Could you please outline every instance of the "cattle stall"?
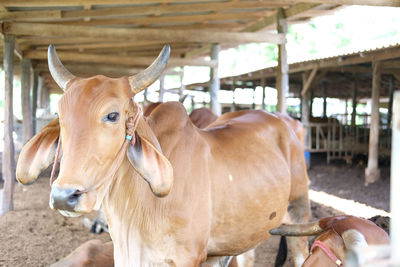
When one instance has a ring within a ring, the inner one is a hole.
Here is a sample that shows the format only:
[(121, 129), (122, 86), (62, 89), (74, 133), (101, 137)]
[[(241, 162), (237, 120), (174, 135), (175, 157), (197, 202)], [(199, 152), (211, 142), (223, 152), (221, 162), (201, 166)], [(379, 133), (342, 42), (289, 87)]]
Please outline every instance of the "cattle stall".
[[(2, 178), (0, 182), (0, 228), (5, 234), (0, 236), (0, 243), (9, 245), (0, 247), (0, 266), (29, 266), (48, 265), (59, 260), (88, 239), (98, 238), (83, 229), (79, 218), (64, 218), (48, 208), (48, 172), (31, 187), (26, 188), (15, 184), (15, 163), (20, 147), (56, 115), (50, 113), (50, 103), (64, 92), (53, 80), (47, 66), (47, 46), (54, 44), (62, 61), (71, 72), (80, 77), (87, 77), (99, 74), (114, 77), (133, 75), (144, 69), (155, 57), (165, 43), (170, 43), (172, 50), (168, 69), (160, 78), (159, 100), (163, 102), (164, 82), (165, 76), (176, 71), (175, 67), (192, 66), (209, 66), (212, 79), (207, 84), (182, 86), (176, 90), (181, 96), (185, 90), (198, 90), (211, 94), (211, 106), (215, 112), (244, 108), (233, 105), (221, 105), (217, 91), (271, 86), (278, 89), (277, 111), (305, 118), (303, 122), (306, 129), (306, 149), (310, 152), (328, 152), (328, 161), (338, 158), (347, 159), (362, 149), (377, 154), (377, 145), (391, 147), (390, 126), (378, 126), (378, 133), (370, 134), (371, 123), (376, 128), (379, 96), (387, 95), (388, 90), (393, 92), (399, 85), (399, 78), (395, 66), (389, 65), (387, 59), (397, 58), (399, 48), (395, 46), (386, 49), (390, 52), (374, 51), (364, 51), (339, 57), (292, 64), (288, 64), (284, 39), (288, 25), (306, 21), (314, 17), (331, 13), (347, 5), (399, 6), (397, 1), (387, 0), (270, 1), (246, 0), (233, 1), (219, 0), (154, 0), (149, 1), (111, 0), (89, 0), (35, 1), (4, 0), (0, 5), (1, 41), (5, 85), (4, 104), (4, 149), (2, 153)], [(278, 67), (227, 78), (218, 77), (218, 52), (223, 49), (250, 42), (270, 42), (277, 46), (279, 53)], [(373, 98), (374, 116), (352, 113), (337, 114), (335, 121), (313, 122), (309, 119), (311, 99), (322, 96), (361, 101), (365, 98)], [(256, 266), (272, 265), (279, 239), (272, 239), (257, 249)], [(21, 82), (21, 107), (23, 115), (22, 124), (14, 118), (13, 103), (13, 79)], [(338, 211), (314, 203), (313, 212), (315, 218), (338, 215)], [(285, 101), (289, 96), (303, 99), (302, 112), (292, 112)], [(347, 87), (353, 73), (358, 77), (352, 94), (338, 90), (337, 86)], [(333, 86), (329, 77), (330, 73), (336, 74), (332, 79), (340, 78), (341, 84)], [(375, 174), (377, 169), (377, 159), (368, 168)], [(110, 241), (107, 233), (98, 237), (103, 241)], [(349, 122), (354, 120), (363, 120), (363, 125)], [(368, 87), (371, 82), (375, 85), (372, 93)], [(261, 107), (265, 110), (264, 95)], [(254, 103), (251, 108), (256, 109), (260, 108)], [(321, 81), (325, 89), (319, 87)]]

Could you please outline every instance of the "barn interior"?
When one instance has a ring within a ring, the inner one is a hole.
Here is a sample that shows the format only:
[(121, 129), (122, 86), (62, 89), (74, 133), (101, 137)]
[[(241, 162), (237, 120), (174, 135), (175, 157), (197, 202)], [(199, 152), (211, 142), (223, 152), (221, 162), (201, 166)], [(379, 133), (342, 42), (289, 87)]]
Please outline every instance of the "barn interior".
[[(58, 55), (67, 69), (77, 76), (86, 77), (100, 74), (110, 77), (118, 77), (136, 74), (148, 66), (166, 43), (171, 44), (171, 55), (167, 71), (160, 79), (159, 94), (162, 102), (162, 95), (167, 92), (182, 96), (191, 92), (201, 92), (208, 95), (209, 102), (190, 102), (189, 109), (202, 106), (208, 107), (218, 115), (224, 112), (242, 109), (259, 109), (287, 113), (302, 122), (305, 130), (304, 141), (305, 151), (309, 153), (323, 153), (327, 162), (338, 159), (350, 162), (358, 154), (368, 155), (363, 180), (365, 184), (378, 184), (386, 173), (381, 174), (380, 159), (388, 159), (391, 153), (392, 141), (392, 109), (394, 92), (400, 88), (400, 43), (369, 50), (361, 50), (339, 55), (297, 62), (288, 62), (285, 38), (289, 25), (306, 22), (317, 17), (330, 14), (349, 5), (400, 7), (400, 3), (395, 0), (278, 0), (102, 0), (64, 0), (58, 1), (36, 0), (3, 0), (0, 4), (1, 42), (0, 58), (3, 62), (4, 80), (4, 143), (2, 155), (2, 188), (0, 214), (4, 214), (13, 207), (13, 193), (15, 185), (15, 157), (22, 145), (26, 142), (56, 115), (50, 113), (50, 102), (53, 95), (62, 95), (63, 91), (53, 80), (47, 67), (47, 49), (50, 44), (55, 44)], [(236, 47), (242, 43), (275, 43), (279, 55), (277, 65), (233, 76), (218, 77), (218, 54), (221, 50)], [(178, 88), (165, 89), (163, 85), (165, 76), (183, 74), (176, 70), (185, 66), (201, 66), (210, 68), (210, 82), (183, 85)], [(248, 88), (254, 92), (261, 87), (263, 94), (261, 102), (245, 105), (235, 102), (234, 91)], [(16, 80), (21, 83), (21, 95), (22, 121), (17, 121), (13, 114), (13, 89)], [(329, 98), (344, 100), (347, 106), (334, 117), (328, 118), (326, 103)], [(277, 88), (277, 105), (271, 108), (266, 104), (265, 87)], [(220, 104), (217, 96), (219, 91), (226, 91), (232, 94), (232, 104)], [(323, 114), (315, 114), (313, 101), (316, 97), (322, 99)], [(300, 99), (300, 105), (290, 107), (286, 101), (290, 98)], [(370, 112), (357, 112), (356, 106), (367, 103)], [(388, 109), (386, 114), (380, 113), (380, 108)]]

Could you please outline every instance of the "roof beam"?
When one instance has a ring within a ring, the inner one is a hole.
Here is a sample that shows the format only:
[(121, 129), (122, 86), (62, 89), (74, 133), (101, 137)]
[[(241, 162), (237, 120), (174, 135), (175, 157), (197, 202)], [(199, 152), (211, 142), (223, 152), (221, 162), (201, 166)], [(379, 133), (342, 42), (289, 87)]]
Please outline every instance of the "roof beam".
[(51, 22), (53, 23), (67, 25), (80, 25), (89, 26), (110, 25), (143, 24), (147, 25), (150, 24), (161, 24), (166, 23), (170, 24), (175, 23), (191, 23), (207, 21), (215, 21), (238, 20), (247, 20), (261, 18), (271, 13), (271, 11), (264, 11), (260, 12), (241, 12), (225, 13), (221, 14), (219, 13), (205, 14), (195, 15), (196, 14), (187, 15), (155, 16), (123, 18), (101, 19), (95, 19), (87, 21), (83, 20), (75, 21), (67, 21)]
[(0, 19), (19, 19), (26, 20), (39, 18), (44, 19), (61, 19), (84, 18), (90, 17), (92, 18), (101, 17), (135, 15), (159, 15), (171, 13), (197, 12), (218, 11), (222, 11), (226, 12), (230, 10), (239, 10), (244, 11), (247, 9), (273, 8), (281, 4), (274, 4), (268, 1), (266, 2), (233, 2), (211, 3), (195, 3), (187, 5), (160, 5), (125, 7), (119, 7), (84, 10), (67, 10), (63, 11), (59, 10), (43, 11), (17, 11), (5, 13), (6, 12), (0, 12)]
[[(148, 67), (155, 59), (154, 57), (133, 57), (118, 55), (85, 54), (74, 52), (65, 52), (61, 51), (57, 53), (60, 58), (63, 62), (71, 62), (92, 63), (111, 64), (115, 65), (136, 66)], [(169, 62), (168, 67), (177, 66), (214, 66), (218, 63), (214, 61), (208, 61), (200, 59), (170, 58)], [(23, 56), (32, 59), (43, 60), (47, 60), (47, 52), (45, 51), (32, 50), (25, 53)]]
[(118, 40), (159, 40), (165, 42), (179, 42), (220, 43), (238, 43), (261, 42), (281, 43), (284, 42), (284, 36), (280, 34), (256, 33), (216, 32), (197, 30), (177, 30), (155, 29), (129, 29), (103, 28), (84, 26), (76, 26), (56, 25), (32, 23), (22, 23), (4, 22), (2, 26), (3, 33), (17, 35), (29, 35), (61, 37), (65, 36), (78, 37), (100, 38)]
[[(268, 16), (261, 20), (251, 24), (242, 29), (241, 28), (241, 32), (256, 32), (269, 26), (276, 24), (277, 18), (276, 11), (273, 15)], [(320, 5), (321, 4), (313, 4), (301, 3), (285, 9), (284, 10), (285, 19), (299, 14), (305, 11)], [(185, 55), (186, 58), (195, 57), (210, 51), (210, 45), (204, 45), (204, 46), (188, 52)]]
[[(277, 19), (277, 15), (275, 12), (273, 15), (265, 17), (265, 18), (260, 21), (258, 21), (247, 26), (240, 31), (244, 32), (255, 32), (265, 28), (265, 27), (270, 26), (276, 24)], [(283, 10), (285, 18), (288, 18), (299, 14), (312, 8), (319, 6), (321, 4), (307, 3), (301, 3), (292, 6)]]
[[(57, 1), (51, 0), (32, 0), (28, 1), (24, 0), (2, 0), (2, 5), (6, 7), (32, 7), (55, 6), (71, 6), (94, 5), (106, 5), (111, 4), (115, 5), (120, 4), (151, 3), (184, 3), (213, 2), (210, 0), (142, 0), (138, 1), (126, 0), (61, 0)], [(399, 0), (280, 0), (279, 3), (281, 6), (294, 4), (302, 2), (319, 3), (324, 4), (347, 5), (360, 5), (383, 6), (399, 6)], [(277, 5), (277, 1), (270, 0), (268, 1), (262, 1), (264, 2), (268, 2), (272, 5)]]
[(307, 78), (303, 88), (301, 92), (301, 95), (304, 96), (307, 92), (309, 88), (310, 88), (314, 78), (318, 70), (318, 66), (315, 66), (312, 70), (311, 72)]

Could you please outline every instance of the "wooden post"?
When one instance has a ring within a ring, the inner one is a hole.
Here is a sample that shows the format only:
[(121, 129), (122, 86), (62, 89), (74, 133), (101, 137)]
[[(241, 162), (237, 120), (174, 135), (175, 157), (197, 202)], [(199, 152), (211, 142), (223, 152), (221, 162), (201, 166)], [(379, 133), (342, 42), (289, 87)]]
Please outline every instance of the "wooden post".
[(365, 185), (378, 181), (380, 178), (380, 171), (378, 167), (379, 147), (379, 94), (381, 78), (381, 64), (378, 60), (372, 64), (373, 72), (372, 91), (371, 120), (369, 141), (368, 166), (365, 170)]
[(218, 99), (218, 95), (220, 88), (220, 81), (218, 75), (218, 61), (220, 49), (220, 45), (218, 44), (212, 44), (211, 49), (211, 60), (213, 60), (217, 62), (216, 66), (210, 68), (210, 87), (209, 85), (210, 92), (209, 90), (210, 96), (210, 104), (212, 112), (218, 116), (221, 115), (221, 106)]
[(263, 78), (261, 78), (262, 96), (261, 110), (265, 110), (265, 94), (266, 80), (263, 76)]
[[(309, 142), (310, 128), (308, 127), (310, 115), (310, 91), (309, 91), (302, 95), (301, 102), (302, 111), (301, 114), (301, 122), (305, 125), (304, 130), (304, 144), (305, 148), (309, 148), (310, 146)], [(303, 73), (302, 78), (303, 82), (303, 86), (305, 85), (307, 78), (305, 74), (306, 73)]]
[(253, 98), (252, 109), (255, 110), (256, 108), (256, 88), (253, 88)]
[(37, 114), (36, 116), (38, 97), (38, 90), (39, 78), (39, 74), (37, 70), (36, 69), (33, 73), (33, 77), (32, 96), (32, 108), (33, 126), (33, 134), (36, 134), (36, 130)]
[(8, 211), (13, 210), (13, 194), (15, 182), (15, 165), (13, 135), (13, 71), (14, 65), (13, 58), (14, 60), (15, 37), (6, 34), (4, 37), (3, 56), (3, 66), (5, 74), (4, 110), (4, 147), (2, 159), (2, 175), (4, 183), (3, 188), (0, 192), (0, 216), (4, 215)]
[(323, 117), (326, 118), (327, 116), (327, 96), (326, 92), (327, 88), (326, 81), (324, 81), (323, 83), (322, 81), (322, 86), (323, 102)]
[(356, 117), (357, 113), (356, 109), (357, 105), (357, 101), (358, 85), (358, 81), (357, 76), (355, 76), (353, 84), (353, 88), (352, 105), (352, 115), (351, 120), (352, 134), (354, 138), (356, 134)]
[(31, 99), (30, 95), (31, 85), (30, 79), (31, 75), (31, 63), (30, 59), (24, 58), (21, 61), (21, 69), (22, 73), (21, 78), (21, 96), (23, 123), (23, 143), (25, 144), (33, 135), (32, 111)]
[(313, 117), (313, 107), (314, 93), (312, 89), (310, 88), (309, 92), (310, 94), (310, 99), (309, 116), (312, 117)]
[(236, 82), (232, 81), (231, 87), (232, 95), (232, 102), (231, 109), (230, 111), (232, 112), (236, 110), (235, 103), (235, 88), (236, 90), (234, 83)]
[[(289, 66), (287, 61), (287, 57), (286, 44), (284, 43), (279, 45), (278, 46), (278, 63), (276, 81), (276, 85), (278, 93), (277, 106), (277, 111), (286, 114), (287, 105), (286, 101), (286, 97), (289, 91), (289, 78), (288, 74)], [(279, 7), (277, 15), (277, 29), (278, 33), (284, 34), (286, 37), (287, 31), (287, 26), (285, 17), (283, 9)]]
[(391, 75), (389, 78), (389, 97), (388, 114), (388, 122), (387, 120), (388, 126), (387, 124), (388, 130), (391, 126), (392, 116), (393, 99), (394, 91), (394, 77)]
[(160, 84), (159, 93), (159, 102), (163, 102), (165, 90), (165, 77), (166, 76), (162, 75), (159, 80)]

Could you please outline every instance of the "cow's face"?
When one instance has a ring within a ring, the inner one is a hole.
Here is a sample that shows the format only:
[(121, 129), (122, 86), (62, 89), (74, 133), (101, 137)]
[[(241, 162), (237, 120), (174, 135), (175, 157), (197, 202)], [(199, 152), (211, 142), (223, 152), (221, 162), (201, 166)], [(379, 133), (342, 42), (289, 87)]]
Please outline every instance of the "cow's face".
[[(50, 206), (58, 210), (64, 215), (73, 216), (90, 212), (94, 209), (98, 209), (116, 171), (124, 159), (128, 158), (134, 169), (148, 181), (151, 188), (156, 195), (161, 196), (168, 194), (172, 181), (172, 172), (169, 163), (158, 149), (159, 147), (157, 139), (151, 136), (151, 131), (145, 128), (146, 124), (140, 115), (138, 106), (131, 99), (135, 93), (151, 84), (156, 79), (166, 64), (165, 56), (169, 56), (169, 47), (164, 48), (158, 59), (145, 71), (133, 77), (125, 77), (117, 79), (113, 79), (103, 76), (96, 76), (87, 79), (77, 78), (64, 69), (58, 59), (51, 60), (50, 50), (55, 48), (49, 47), (49, 66), (53, 77), (60, 86), (65, 86), (65, 93), (59, 102), (60, 135), (63, 154), (58, 178), (53, 182), (50, 198)], [(136, 118), (138, 123), (134, 139), (138, 141), (133, 146), (125, 139), (127, 122), (129, 118)], [(160, 65), (154, 72), (155, 64), (164, 64), (160, 69)], [(55, 61), (57, 66), (52, 68), (51, 63)], [(165, 181), (165, 174), (169, 177)]]

